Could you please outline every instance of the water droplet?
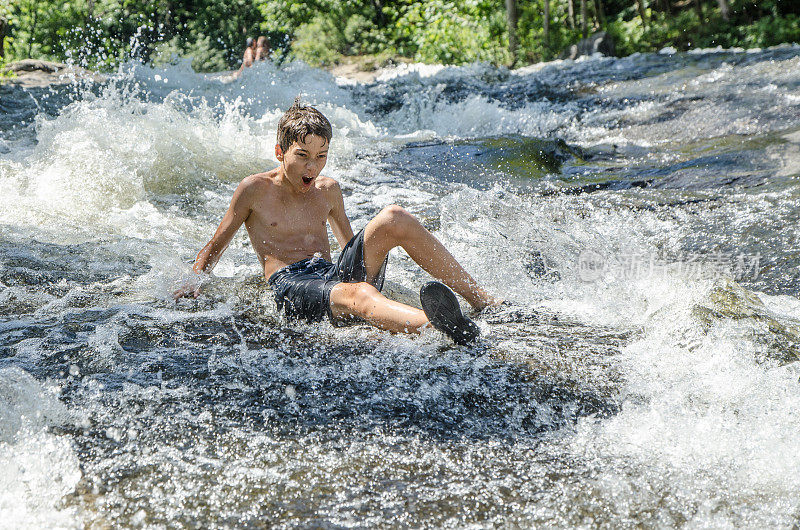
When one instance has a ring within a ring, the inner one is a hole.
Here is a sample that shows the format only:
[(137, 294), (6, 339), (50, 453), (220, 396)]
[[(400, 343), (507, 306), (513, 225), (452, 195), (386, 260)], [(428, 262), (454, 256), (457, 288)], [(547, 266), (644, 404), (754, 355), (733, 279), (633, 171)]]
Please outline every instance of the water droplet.
[(114, 427), (109, 427), (111, 428), (106, 429), (106, 436), (110, 439), (118, 442), (122, 439), (122, 434), (120, 430)]

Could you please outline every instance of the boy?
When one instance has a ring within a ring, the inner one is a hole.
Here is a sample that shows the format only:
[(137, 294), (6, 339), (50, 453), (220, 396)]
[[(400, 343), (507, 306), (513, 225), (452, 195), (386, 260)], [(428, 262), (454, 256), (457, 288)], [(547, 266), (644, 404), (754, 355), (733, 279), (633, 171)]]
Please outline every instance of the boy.
[(259, 36), (256, 44), (254, 62), (263, 61), (268, 59), (270, 49), (265, 36)]
[(246, 47), (243, 56), (242, 63), (239, 69), (235, 74), (240, 75), (246, 67), (248, 68), (252, 66), (254, 62), (256, 54), (257, 46), (257, 42), (252, 38), (248, 37), (246, 41)]
[[(288, 317), (317, 322), (327, 316), (335, 324), (354, 318), (362, 319), (379, 328), (394, 332), (416, 333), (430, 324), (444, 332), (460, 345), (472, 342), (479, 336), (479, 328), (462, 313), (456, 297), (446, 283), (478, 310), (499, 303), (482, 289), (434, 236), (424, 228), (416, 218), (398, 206), (387, 206), (355, 236), (344, 210), (343, 197), (337, 181), (319, 174), (325, 166), (332, 129), (328, 120), (313, 107), (300, 105), (299, 97), (279, 121), (275, 154), (280, 166), (268, 172), (249, 176), (240, 183), (215, 234), (198, 254), (193, 269), (197, 274), (210, 272), (242, 223), (246, 226), (253, 248), (257, 254), (265, 276), (273, 289), (279, 310), (283, 308)], [(422, 287), (420, 297), (424, 311), (389, 299), (381, 294), (388, 252), (400, 245), (417, 264), (444, 283), (430, 282)], [(333, 233), (343, 250), (336, 264), (332, 264), (326, 224), (330, 224)], [(187, 286), (175, 293), (176, 298), (187, 295), (198, 296), (199, 286)]]

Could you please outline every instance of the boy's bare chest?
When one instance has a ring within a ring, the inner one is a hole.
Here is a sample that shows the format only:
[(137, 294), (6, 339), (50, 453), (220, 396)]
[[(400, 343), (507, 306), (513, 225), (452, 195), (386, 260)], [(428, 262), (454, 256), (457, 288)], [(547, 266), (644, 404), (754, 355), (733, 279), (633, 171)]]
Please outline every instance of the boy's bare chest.
[(324, 197), (319, 194), (301, 202), (297, 201), (282, 200), (278, 198), (262, 200), (253, 206), (248, 224), (248, 230), (256, 230), (273, 240), (291, 239), (311, 235), (326, 234), (326, 224), (330, 208)]

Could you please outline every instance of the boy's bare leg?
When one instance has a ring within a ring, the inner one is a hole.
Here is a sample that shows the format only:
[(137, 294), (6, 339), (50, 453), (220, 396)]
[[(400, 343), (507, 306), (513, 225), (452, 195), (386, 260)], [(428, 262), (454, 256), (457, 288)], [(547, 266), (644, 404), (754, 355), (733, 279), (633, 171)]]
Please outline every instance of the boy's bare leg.
[(475, 308), (480, 309), (500, 303), (480, 287), (455, 259), (439, 240), (433, 236), (415, 217), (399, 206), (393, 205), (383, 209), (378, 215), (367, 224), (364, 235), (364, 261), (367, 274), (370, 280), (374, 279), (378, 274), (386, 256), (391, 249), (400, 245), (415, 262), (434, 277), (447, 285), (463, 297)]
[(384, 297), (374, 286), (365, 282), (358, 283), (339, 283), (332, 289), (330, 297), (332, 314), (335, 319), (354, 316), (361, 318), (381, 329), (394, 332), (419, 333), (421, 329), (428, 324), (428, 320), (424, 312), (418, 309)]

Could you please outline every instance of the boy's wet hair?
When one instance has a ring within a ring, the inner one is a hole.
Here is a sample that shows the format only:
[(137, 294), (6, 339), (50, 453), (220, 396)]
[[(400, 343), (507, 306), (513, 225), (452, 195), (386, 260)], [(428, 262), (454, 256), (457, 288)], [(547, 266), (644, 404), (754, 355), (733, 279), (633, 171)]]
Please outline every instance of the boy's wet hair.
[(279, 121), (277, 135), (277, 142), (283, 152), (287, 151), (294, 142), (305, 142), (308, 135), (315, 135), (324, 139), (329, 144), (332, 136), (332, 126), (326, 117), (316, 109), (310, 106), (304, 106), (300, 104), (300, 97), (298, 96), (291, 107), (286, 111)]
[(248, 37), (246, 40), (246, 48), (248, 48), (252, 46), (254, 42), (254, 40), (252, 37)]

